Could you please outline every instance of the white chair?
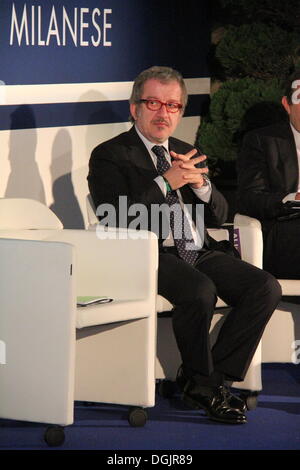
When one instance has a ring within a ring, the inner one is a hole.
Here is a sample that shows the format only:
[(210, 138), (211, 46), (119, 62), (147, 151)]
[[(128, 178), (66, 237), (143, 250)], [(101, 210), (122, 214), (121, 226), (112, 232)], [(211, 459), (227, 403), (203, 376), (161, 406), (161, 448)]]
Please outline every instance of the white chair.
[[(98, 226), (97, 232), (84, 230), (64, 230), (55, 215), (46, 207), (35, 201), (20, 199), (0, 199), (0, 242), (4, 253), (7, 246), (11, 246), (10, 252), (16, 250), (19, 258), (10, 266), (8, 254), (5, 265), (1, 263), (1, 279), (8, 279), (3, 285), (11, 284), (9, 295), (13, 292), (14, 301), (11, 305), (7, 294), (1, 309), (1, 323), (9, 333), (9, 337), (0, 337), (7, 344), (14, 340), (7, 348), (7, 363), (0, 367), (0, 390), (8, 375), (14, 380), (7, 387), (4, 401), (1, 392), (0, 417), (66, 425), (73, 421), (73, 400), (130, 405), (129, 422), (135, 426), (145, 425), (147, 417), (145, 408), (153, 406), (155, 402), (156, 294), (157, 262), (158, 258), (156, 236), (150, 233), (113, 229), (107, 231)], [(75, 296), (106, 295), (115, 300), (109, 304), (75, 309)], [(22, 359), (23, 342), (29, 351), (24, 357), (35, 358), (32, 370), (30, 360), (25, 364)], [(46, 435), (47, 442), (61, 443), (62, 437), (61, 431), (59, 436)], [(18, 214), (27, 214), (29, 221), (20, 218), (18, 223), (14, 216), (15, 207)], [(39, 346), (43, 352), (49, 326), (48, 350), (39, 355)], [(65, 359), (65, 352), (69, 348), (76, 350), (76, 360), (71, 352)], [(27, 374), (36, 378), (34, 382), (22, 380)], [(11, 362), (11, 346), (18, 363)], [(58, 369), (51, 365), (59, 360), (63, 363)], [(39, 210), (42, 217), (35, 220), (34, 212)], [(56, 336), (62, 340), (56, 351)], [(59, 255), (59, 249), (66, 249), (66, 255)], [(45, 255), (39, 265), (39, 255), (42, 251)], [(36, 263), (29, 262), (34, 251)], [(63, 276), (68, 276), (68, 289)], [(75, 325), (77, 329), (77, 340), (75, 344)], [(33, 385), (39, 383), (36, 394)], [(33, 337), (34, 348), (29, 349)], [(39, 379), (40, 369), (45, 372)], [(70, 264), (73, 272), (70, 280)], [(53, 387), (58, 391), (52, 395)], [(55, 255), (53, 247), (58, 247)], [(21, 281), (25, 277), (24, 288)], [(3, 213), (10, 215), (2, 218)], [(39, 332), (42, 323), (41, 338)], [(75, 375), (75, 387), (72, 379)]]
[(0, 238), (0, 292), (1, 304), (0, 327), (0, 338), (5, 347), (5, 361), (0, 367), (0, 387), (1, 391), (0, 408), (0, 417), (28, 421), (62, 424), (66, 425), (73, 423), (74, 379), (75, 345), (75, 301), (74, 276), (72, 276), (71, 267), (74, 261), (74, 251), (71, 245), (63, 243)]
[[(170, 394), (174, 388), (171, 383), (175, 380), (178, 369), (181, 363), (181, 359), (173, 331), (171, 315), (170, 317), (159, 317), (160, 312), (167, 312), (172, 310), (173, 305), (162, 296), (158, 295), (156, 301), (156, 309), (158, 313), (157, 334), (156, 379), (162, 381), (160, 387), (161, 394), (166, 396)], [(261, 343), (259, 343), (245, 378), (243, 382), (233, 382), (231, 386), (242, 391), (243, 398), (245, 399), (248, 409), (254, 409), (257, 405), (257, 398), (258, 392), (262, 390), (261, 371)], [(226, 305), (222, 299), (218, 298), (215, 314), (212, 321), (211, 330), (211, 340), (213, 344), (221, 327), (225, 317), (230, 308)], [(96, 215), (96, 210), (89, 193), (86, 198), (86, 202), (88, 222), (88, 229), (93, 230), (100, 224)], [(225, 227), (220, 229), (209, 229), (209, 234), (218, 241), (229, 238), (229, 232)]]
[[(276, 309), (267, 325), (262, 338), (262, 345), (261, 358), (262, 362), (296, 362), (295, 352), (300, 342), (300, 305), (291, 302), (281, 301)], [(260, 221), (254, 218), (239, 214), (236, 214), (234, 221), (234, 227), (240, 243), (242, 258), (257, 267), (262, 268), (263, 262), (263, 241), (262, 230)], [(300, 280), (277, 279), (281, 285), (283, 296), (300, 296)]]
[(11, 230), (21, 230), (19, 229), (28, 230), (33, 230), (42, 229), (58, 230), (63, 229), (63, 225), (59, 219), (48, 207), (36, 200), (21, 198), (0, 198), (0, 229)]

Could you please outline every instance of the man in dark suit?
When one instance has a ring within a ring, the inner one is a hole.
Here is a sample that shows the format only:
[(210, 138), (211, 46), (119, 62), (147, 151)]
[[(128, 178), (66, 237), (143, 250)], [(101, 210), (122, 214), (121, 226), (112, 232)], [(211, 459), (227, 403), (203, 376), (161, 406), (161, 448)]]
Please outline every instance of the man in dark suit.
[(270, 272), (278, 278), (295, 279), (300, 279), (300, 250), (299, 246), (300, 224), (300, 209), (294, 208), (288, 204), (296, 204), (300, 197), (299, 167), (300, 153), (300, 97), (300, 88), (296, 81), (300, 79), (300, 71), (296, 71), (288, 80), (285, 95), (282, 99), (282, 104), (287, 113), (288, 120), (249, 132), (244, 138), (242, 148), (237, 162), (238, 180), (238, 211), (243, 214), (258, 218), (262, 224), (264, 240), (264, 268)]
[[(187, 100), (187, 94), (183, 79), (177, 71), (164, 67), (153, 67), (141, 73), (135, 81), (130, 101), (130, 110), (134, 125), (130, 130), (96, 147), (92, 152), (88, 179), (90, 191), (100, 219), (105, 220), (104, 208), (109, 204), (116, 210), (116, 225), (130, 225), (133, 221), (130, 210), (137, 202), (148, 215), (148, 223), (143, 223), (143, 228), (150, 228), (159, 235), (159, 253), (158, 292), (174, 305), (172, 313), (174, 332), (183, 362), (178, 379), (183, 389), (183, 400), (195, 409), (204, 409), (211, 419), (227, 423), (238, 424), (246, 422), (244, 402), (230, 393), (224, 385), (225, 380), (243, 380), (266, 324), (277, 304), (281, 295), (280, 286), (271, 275), (217, 249), (218, 245), (208, 236), (201, 215), (203, 206), (205, 222), (208, 226), (218, 226), (226, 220), (227, 208), (225, 200), (209, 180), (206, 166), (202, 167), (205, 156), (201, 155), (190, 145), (171, 137), (183, 113)], [(217, 295), (233, 307), (222, 327), (215, 345), (211, 348), (209, 337), (209, 330)], [(159, 218), (154, 210), (169, 205), (177, 210), (159, 211)]]

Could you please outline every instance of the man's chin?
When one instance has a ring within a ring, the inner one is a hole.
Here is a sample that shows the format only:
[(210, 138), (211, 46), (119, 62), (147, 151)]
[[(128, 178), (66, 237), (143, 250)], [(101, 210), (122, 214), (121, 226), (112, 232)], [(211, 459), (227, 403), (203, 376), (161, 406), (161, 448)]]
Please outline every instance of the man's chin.
[(155, 132), (153, 135), (153, 138), (157, 141), (155, 142), (161, 143), (168, 139), (169, 137), (169, 133), (165, 131), (167, 130), (164, 128), (163, 127), (162, 131)]
[(168, 135), (163, 137), (154, 136), (153, 135), (152, 140), (154, 143), (161, 144), (167, 140), (168, 139)]

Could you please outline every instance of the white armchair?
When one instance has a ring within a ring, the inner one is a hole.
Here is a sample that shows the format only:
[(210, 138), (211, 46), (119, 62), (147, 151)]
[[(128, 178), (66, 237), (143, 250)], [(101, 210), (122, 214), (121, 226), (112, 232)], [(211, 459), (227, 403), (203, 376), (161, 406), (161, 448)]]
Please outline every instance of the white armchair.
[[(262, 362), (293, 362), (294, 360), (296, 345), (295, 341), (300, 341), (300, 305), (291, 302), (281, 301), (268, 323), (262, 338), (262, 342), (261, 358)], [(262, 229), (259, 220), (240, 214), (236, 214), (234, 221), (234, 226), (240, 245), (242, 258), (257, 267), (262, 268), (263, 262), (263, 242)], [(283, 296), (300, 296), (300, 280), (277, 279), (281, 285)]]
[[(0, 388), (6, 392), (0, 399), (0, 417), (66, 425), (73, 421), (73, 400), (123, 404), (131, 407), (128, 418), (131, 425), (137, 426), (144, 425), (147, 419), (145, 408), (153, 406), (155, 401), (156, 310), (157, 242), (155, 235), (147, 232), (131, 233), (125, 230), (98, 230), (98, 237), (95, 231), (77, 230), (64, 230), (55, 215), (47, 208), (36, 201), (17, 199), (0, 199), (0, 215), (6, 212), (10, 217), (0, 217), (0, 244), (2, 261), (0, 265), (1, 291), (2, 298), (0, 327), (2, 344), (6, 344), (6, 364), (0, 367)], [(76, 296), (106, 295), (114, 299), (113, 303), (76, 309)], [(51, 428), (46, 434), (46, 442), (58, 444), (63, 441), (63, 433), (53, 435)], [(26, 223), (20, 216), (19, 225), (14, 215), (15, 207), (19, 214), (27, 214)], [(37, 210), (41, 216), (35, 221)], [(75, 327), (77, 327), (77, 339), (75, 343)]]
[[(181, 359), (173, 331), (171, 315), (169, 316), (160, 317), (159, 313), (171, 311), (174, 306), (163, 297), (158, 295), (156, 301), (156, 309), (158, 313), (157, 335), (156, 375), (156, 379), (162, 380), (160, 390), (163, 395), (169, 395), (174, 388), (171, 383), (176, 377), (177, 371), (181, 363)], [(245, 378), (243, 382), (237, 382), (232, 384), (232, 386), (243, 391), (242, 394), (249, 409), (255, 408), (257, 404), (257, 393), (262, 390), (261, 371), (261, 344), (259, 343)], [(211, 339), (213, 344), (216, 338), (226, 314), (229, 308), (220, 297), (217, 302), (215, 314), (212, 321), (211, 330)], [(88, 194), (86, 200), (88, 223), (89, 230), (93, 230), (99, 225), (95, 207), (91, 198), (90, 194)], [(218, 241), (226, 239), (229, 240), (229, 233), (226, 227), (219, 229), (209, 229), (209, 234)]]

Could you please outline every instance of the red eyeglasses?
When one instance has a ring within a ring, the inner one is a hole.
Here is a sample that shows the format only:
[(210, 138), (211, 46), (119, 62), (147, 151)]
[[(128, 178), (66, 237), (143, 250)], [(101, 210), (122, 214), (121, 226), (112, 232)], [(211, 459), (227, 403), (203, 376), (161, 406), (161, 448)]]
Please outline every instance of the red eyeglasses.
[(144, 103), (145, 103), (147, 108), (152, 111), (156, 111), (160, 110), (163, 105), (165, 105), (167, 112), (171, 113), (175, 113), (182, 109), (183, 105), (179, 103), (173, 102), (163, 102), (159, 100), (149, 99), (140, 99), (139, 102)]

